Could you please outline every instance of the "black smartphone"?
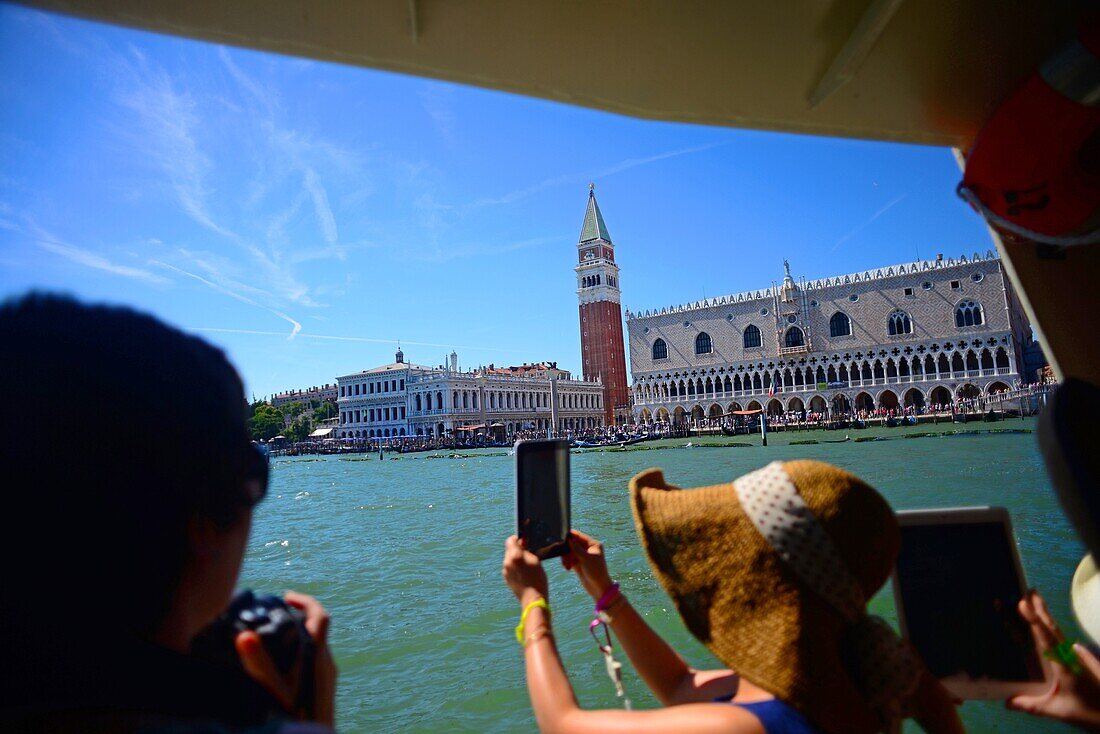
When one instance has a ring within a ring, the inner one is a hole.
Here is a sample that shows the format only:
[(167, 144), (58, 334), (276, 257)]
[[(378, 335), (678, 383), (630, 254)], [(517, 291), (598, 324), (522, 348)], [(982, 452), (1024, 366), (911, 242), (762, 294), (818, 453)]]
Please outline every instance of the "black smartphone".
[(528, 440), (515, 443), (517, 533), (526, 548), (542, 559), (564, 555), (568, 550), (566, 539), (570, 526), (570, 490), (569, 443), (564, 440)]

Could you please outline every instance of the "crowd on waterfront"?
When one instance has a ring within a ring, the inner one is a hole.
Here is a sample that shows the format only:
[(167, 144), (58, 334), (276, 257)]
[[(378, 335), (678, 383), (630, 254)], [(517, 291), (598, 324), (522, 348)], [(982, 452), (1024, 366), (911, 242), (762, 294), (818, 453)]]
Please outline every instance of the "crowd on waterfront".
[[(1019, 414), (1020, 405), (1011, 406), (1003, 401), (986, 398), (962, 398), (952, 403), (932, 403), (891, 407), (861, 408), (853, 410), (836, 410), (828, 412), (797, 410), (771, 412), (766, 416), (769, 429), (784, 428), (814, 429), (867, 421), (877, 424), (914, 423), (918, 420), (936, 422), (941, 419), (950, 420), (958, 416), (985, 416), (992, 410), (997, 418)], [(644, 424), (652, 430), (671, 433), (692, 430), (744, 429), (749, 426), (759, 427), (759, 411), (750, 413), (702, 417), (690, 417), (685, 414), (682, 419), (670, 421), (655, 420)], [(1013, 390), (1013, 399), (1039, 397), (1048, 393), (1055, 383), (1026, 384)], [(1038, 406), (1034, 405), (1024, 410), (1029, 412)]]
[[(1037, 410), (1040, 398), (1052, 389), (1054, 382), (1049, 376), (1043, 382), (1027, 384), (1016, 382), (1008, 392), (1010, 400), (1001, 400), (994, 396), (960, 398), (954, 402), (933, 402), (927, 404), (825, 411), (817, 410), (793, 410), (769, 413), (767, 417), (768, 428), (774, 430), (812, 430), (865, 424), (889, 426), (956, 419), (960, 416), (976, 416), (1000, 418), (1018, 415), (1021, 408), (1025, 415)], [(447, 430), (442, 436), (358, 437), (311, 439), (294, 443), (281, 438), (269, 444), (275, 455), (325, 454), (381, 452), (409, 453), (425, 451), (509, 447), (516, 441), (547, 438), (547, 430), (524, 428), (509, 433), (501, 427), (489, 431)], [(698, 431), (720, 431), (743, 433), (759, 430), (759, 412), (740, 414), (727, 413), (719, 416), (693, 417), (687, 414), (670, 419), (582, 429), (567, 429), (557, 432), (553, 437), (598, 444), (627, 441), (642, 437), (654, 439), (687, 437)]]
[[(410, 436), (383, 438), (312, 439), (295, 443), (282, 441), (271, 444), (273, 455), (331, 454), (380, 452), (409, 453), (428, 451), (511, 447), (516, 441), (544, 439), (548, 437), (561, 438), (574, 442), (603, 444), (624, 442), (642, 438), (653, 439), (689, 437), (697, 432), (717, 431), (744, 433), (760, 431), (759, 413), (745, 415), (727, 415), (673, 421), (665, 420), (581, 429), (568, 429), (550, 435), (544, 430), (526, 429), (497, 434), (449, 432), (441, 436)], [(987, 417), (990, 409), (996, 418), (1019, 415), (1018, 411), (1009, 412), (974, 400), (961, 400), (950, 404), (933, 403), (922, 406), (864, 409), (847, 412), (793, 411), (768, 414), (767, 421), (768, 430), (817, 430), (868, 425), (894, 426), (928, 422), (950, 421), (961, 416)]]

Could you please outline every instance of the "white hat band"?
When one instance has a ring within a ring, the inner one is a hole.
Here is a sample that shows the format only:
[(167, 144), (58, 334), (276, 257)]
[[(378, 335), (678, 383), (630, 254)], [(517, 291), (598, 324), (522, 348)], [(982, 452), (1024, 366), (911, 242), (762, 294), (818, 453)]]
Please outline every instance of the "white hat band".
[(743, 510), (771, 547), (798, 576), (800, 580), (824, 599), (850, 622), (865, 613), (866, 600), (861, 589), (844, 563), (834, 545), (800, 494), (781, 462), (777, 461), (735, 480), (734, 487)]

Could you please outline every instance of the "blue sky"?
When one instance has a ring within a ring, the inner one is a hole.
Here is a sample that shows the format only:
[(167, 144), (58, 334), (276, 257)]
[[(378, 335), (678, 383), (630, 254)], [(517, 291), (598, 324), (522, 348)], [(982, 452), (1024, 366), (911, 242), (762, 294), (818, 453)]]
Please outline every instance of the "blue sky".
[(225, 347), (255, 395), (316, 384), (391, 360), (398, 339), (410, 361), (438, 365), (454, 347), (464, 367), (551, 359), (579, 372), (579, 344), (573, 264), (590, 180), (615, 243), (625, 306), (639, 310), (765, 286), (782, 275), (782, 258), (789, 257), (795, 274), (814, 278), (929, 257), (984, 251), (991, 246), (982, 222), (952, 193), (960, 175), (950, 150), (651, 122), (422, 79), (246, 51), (104, 26), (0, 4), (0, 296), (38, 288), (72, 293), (87, 300), (131, 304)]

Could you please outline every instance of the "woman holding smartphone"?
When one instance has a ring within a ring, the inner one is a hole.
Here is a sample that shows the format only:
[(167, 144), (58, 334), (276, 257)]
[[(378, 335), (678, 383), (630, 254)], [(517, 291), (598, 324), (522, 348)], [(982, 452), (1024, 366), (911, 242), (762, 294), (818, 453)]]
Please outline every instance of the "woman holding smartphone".
[(963, 731), (951, 699), (916, 656), (882, 621), (866, 614), (866, 602), (888, 578), (899, 548), (899, 532), (891, 508), (873, 489), (849, 473), (818, 461), (774, 462), (729, 484), (684, 491), (666, 484), (660, 470), (647, 470), (629, 482), (636, 528), (655, 575), (672, 598), (689, 630), (729, 668), (704, 672), (690, 667), (637, 613), (609, 575), (600, 542), (573, 530), (563, 565), (575, 572), (637, 671), (664, 708), (646, 711), (580, 710), (558, 655), (552, 633), (547, 576), (538, 558), (514, 536), (507, 540), (502, 574), (522, 607), (517, 636), (524, 648), (529, 692), (539, 728), (545, 732), (612, 734), (616, 732), (712, 732), (754, 734), (855, 734), (888, 730), (910, 715), (931, 733)]

